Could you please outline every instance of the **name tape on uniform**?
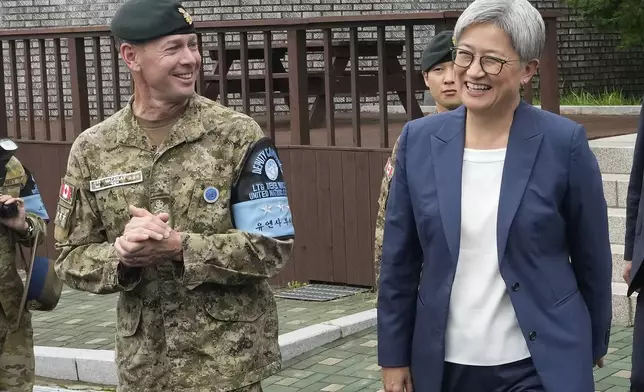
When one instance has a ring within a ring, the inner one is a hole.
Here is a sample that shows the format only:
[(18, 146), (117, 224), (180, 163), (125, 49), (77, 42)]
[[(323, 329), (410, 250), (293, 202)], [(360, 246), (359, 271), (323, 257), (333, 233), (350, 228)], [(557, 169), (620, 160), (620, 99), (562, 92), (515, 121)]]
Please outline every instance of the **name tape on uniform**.
[(95, 192), (119, 186), (132, 184), (139, 183), (143, 181), (143, 176), (142, 171), (137, 171), (131, 173), (119, 174), (90, 181), (90, 191)]

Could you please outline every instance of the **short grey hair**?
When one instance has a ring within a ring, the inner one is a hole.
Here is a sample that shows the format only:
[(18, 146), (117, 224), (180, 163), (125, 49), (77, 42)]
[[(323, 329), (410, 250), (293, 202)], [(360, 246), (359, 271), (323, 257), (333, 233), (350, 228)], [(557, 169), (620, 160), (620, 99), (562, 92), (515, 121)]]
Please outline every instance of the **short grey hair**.
[(526, 62), (541, 57), (545, 44), (545, 24), (539, 11), (526, 0), (476, 0), (463, 11), (456, 24), (454, 31), (454, 38), (457, 43), (465, 29), (472, 25), (482, 23), (490, 23), (503, 30), (510, 38), (513, 48), (519, 54), (521, 61)]
[(134, 45), (135, 44), (119, 37), (114, 36), (115, 46), (116, 50), (119, 51), (121, 46), (126, 43), (132, 45)]

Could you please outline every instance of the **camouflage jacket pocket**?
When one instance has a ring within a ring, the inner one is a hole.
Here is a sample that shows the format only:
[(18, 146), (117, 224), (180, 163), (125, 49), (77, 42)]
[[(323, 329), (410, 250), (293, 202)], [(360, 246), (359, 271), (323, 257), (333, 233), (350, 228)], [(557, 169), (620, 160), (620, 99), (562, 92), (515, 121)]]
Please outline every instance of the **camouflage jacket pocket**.
[(187, 225), (188, 230), (196, 233), (208, 235), (224, 233), (233, 227), (230, 214), (229, 195), (229, 186), (222, 180), (216, 181), (210, 180), (196, 179), (189, 204), (187, 217), (188, 219)]
[(119, 337), (129, 337), (134, 335), (137, 331), (141, 319), (142, 303), (141, 298), (130, 293), (121, 292), (118, 298), (117, 307), (117, 319), (116, 332)]
[(125, 197), (122, 187), (115, 187), (104, 190), (97, 191), (94, 193), (100, 213), (101, 219), (101, 223), (103, 223), (109, 242), (114, 242), (116, 238), (122, 234), (125, 226), (130, 220), (128, 208), (128, 202)]
[(215, 370), (226, 377), (238, 378), (242, 374), (253, 381), (261, 379), (260, 374), (265, 367), (271, 364), (277, 364), (280, 359), (280, 352), (278, 342), (278, 320), (276, 308), (270, 289), (262, 284), (243, 286), (228, 286), (223, 289), (204, 293), (204, 306), (209, 319), (203, 329), (204, 333), (202, 341), (212, 342), (201, 347), (204, 353), (213, 360)]
[(227, 286), (221, 290), (205, 292), (203, 295), (204, 306), (207, 313), (214, 319), (219, 321), (240, 322), (254, 322), (266, 312), (268, 303), (267, 296), (262, 284), (253, 285)]

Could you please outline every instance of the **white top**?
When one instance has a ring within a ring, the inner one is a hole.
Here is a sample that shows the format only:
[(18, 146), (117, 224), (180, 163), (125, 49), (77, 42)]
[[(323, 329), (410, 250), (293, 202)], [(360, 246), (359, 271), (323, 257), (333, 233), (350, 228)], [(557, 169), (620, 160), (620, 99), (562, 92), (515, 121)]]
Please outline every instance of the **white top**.
[(506, 149), (484, 150), (474, 150), (466, 148), (464, 152), (462, 178), (461, 221), (461, 232), (459, 256), (451, 294), (446, 336), (446, 346), (445, 361), (465, 365), (491, 366), (509, 363), (530, 357), (527, 345), (521, 331), (503, 279), (500, 275), (496, 235), (499, 198)]

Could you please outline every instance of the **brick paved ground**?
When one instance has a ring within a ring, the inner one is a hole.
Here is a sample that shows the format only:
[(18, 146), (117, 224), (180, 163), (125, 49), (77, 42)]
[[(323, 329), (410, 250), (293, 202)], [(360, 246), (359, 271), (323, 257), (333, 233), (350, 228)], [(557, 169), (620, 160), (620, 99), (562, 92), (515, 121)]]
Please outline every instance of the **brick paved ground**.
[[(377, 342), (376, 329), (372, 328), (356, 335), (331, 343), (286, 362), (284, 371), (266, 380), (264, 384), (265, 392), (312, 392), (317, 391), (332, 392), (336, 391), (349, 392), (357, 391), (374, 392), (381, 391), (380, 372), (377, 363)], [(606, 358), (606, 365), (603, 369), (596, 368), (595, 372), (596, 390), (610, 392), (628, 392), (632, 335), (632, 328), (613, 328), (609, 352)]]
[[(357, 391), (372, 392), (381, 391), (380, 370), (377, 364), (377, 339), (375, 327), (363, 332), (326, 345), (284, 363), (284, 368), (280, 373), (265, 380), (263, 384), (264, 392), (353, 392)], [(628, 392), (631, 348), (632, 340), (632, 328), (614, 328), (612, 333), (609, 353), (606, 358), (606, 366), (601, 369), (595, 368), (596, 391), (609, 392)], [(39, 385), (61, 386), (86, 390), (114, 390), (109, 388), (97, 389), (86, 386), (40, 379)]]
[[(53, 312), (34, 312), (33, 317), (35, 345), (42, 346), (95, 349), (114, 349), (114, 332), (116, 317), (116, 294), (106, 295), (101, 296), (65, 288), (58, 306)], [(276, 298), (278, 308), (280, 328), (280, 335), (300, 328), (370, 309), (375, 308), (375, 294), (366, 292), (328, 302), (317, 302), (290, 300)]]

